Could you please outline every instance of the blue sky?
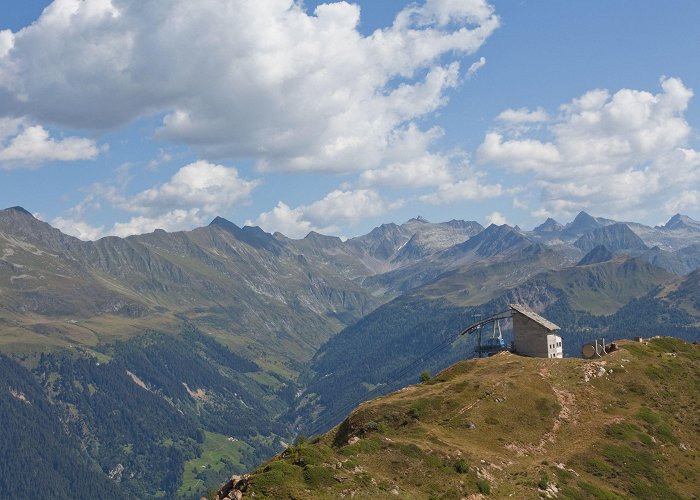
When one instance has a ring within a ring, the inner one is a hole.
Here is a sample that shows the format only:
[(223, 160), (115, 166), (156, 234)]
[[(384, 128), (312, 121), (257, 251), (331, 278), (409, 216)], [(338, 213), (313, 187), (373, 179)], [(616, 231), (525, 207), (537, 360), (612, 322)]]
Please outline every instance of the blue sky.
[(112, 0), (0, 1), (0, 206), (21, 205), (64, 231), (84, 238), (192, 228), (218, 216), (300, 238), (310, 230), (349, 236), (361, 234), (382, 222), (400, 222), (419, 214), (433, 221), (460, 219), (516, 224), (530, 229), (550, 215), (564, 223), (581, 210), (605, 217), (659, 224), (678, 211), (700, 219), (700, 103), (699, 33), (700, 1), (639, 2), (630, 0), (585, 2), (472, 0), (364, 1), (349, 4), (283, 0), (226, 0), (151, 2)]

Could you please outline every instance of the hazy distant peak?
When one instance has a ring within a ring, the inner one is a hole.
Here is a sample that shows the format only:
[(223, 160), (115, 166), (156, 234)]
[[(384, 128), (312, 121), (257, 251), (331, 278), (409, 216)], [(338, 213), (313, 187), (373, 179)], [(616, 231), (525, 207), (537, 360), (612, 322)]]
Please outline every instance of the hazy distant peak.
[(464, 245), (473, 246), (481, 246), (485, 245), (489, 247), (495, 245), (498, 251), (503, 249), (523, 242), (529, 241), (512, 227), (506, 224), (500, 225), (491, 224), (483, 231), (466, 242)]
[(486, 230), (484, 231), (505, 233), (506, 232), (515, 231), (515, 229), (511, 226), (507, 224), (498, 225), (493, 223), (492, 223), (484, 229)]
[(312, 230), (303, 238), (306, 239), (315, 239), (320, 237), (324, 237), (326, 236), (322, 234), (317, 232), (317, 231)]
[(625, 250), (647, 250), (648, 248), (641, 238), (635, 233), (625, 223), (618, 223), (598, 228), (583, 235), (573, 244), (578, 248), (587, 252), (600, 245), (605, 245), (606, 248), (614, 252)]
[(678, 213), (673, 216), (663, 227), (670, 230), (683, 229), (689, 229), (700, 230), (700, 222), (696, 221), (688, 216), (684, 215)]
[(547, 218), (545, 222), (538, 226), (533, 230), (536, 232), (557, 232), (563, 230), (564, 226), (554, 219), (550, 217), (551, 218)]
[(585, 211), (581, 211), (575, 218), (571, 223), (567, 224), (567, 229), (593, 229), (599, 227), (600, 223), (592, 216)]

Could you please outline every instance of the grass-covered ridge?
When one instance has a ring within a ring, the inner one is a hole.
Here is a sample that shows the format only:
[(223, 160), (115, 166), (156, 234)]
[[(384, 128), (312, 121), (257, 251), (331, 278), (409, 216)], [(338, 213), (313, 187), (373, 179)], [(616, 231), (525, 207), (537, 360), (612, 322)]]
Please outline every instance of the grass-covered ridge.
[(498, 498), (535, 498), (549, 494), (562, 498), (691, 498), (700, 494), (700, 361), (700, 346), (669, 338), (657, 338), (645, 344), (623, 342), (619, 350), (600, 360), (526, 358), (504, 353), (491, 358), (459, 362), (430, 380), (361, 405), (342, 424), (323, 436), (302, 441), (254, 471), (241, 488), (246, 497), (255, 493), (255, 498), (336, 498), (353, 495), (362, 498), (462, 498), (480, 494)]

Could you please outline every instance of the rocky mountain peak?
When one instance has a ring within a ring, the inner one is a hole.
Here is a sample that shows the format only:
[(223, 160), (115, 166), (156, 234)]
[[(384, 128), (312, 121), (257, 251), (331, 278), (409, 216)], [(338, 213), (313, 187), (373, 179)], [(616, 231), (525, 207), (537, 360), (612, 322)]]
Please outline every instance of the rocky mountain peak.
[(305, 241), (311, 242), (322, 247), (338, 246), (342, 246), (343, 242), (339, 237), (335, 236), (324, 235), (315, 231), (310, 231), (304, 238)]
[(15, 207), (9, 207), (3, 211), (14, 212), (21, 214), (26, 215), (33, 217), (33, 215), (28, 211), (22, 207), (20, 206), (13, 206)]
[(481, 232), (460, 245), (454, 248), (459, 251), (469, 251), (474, 250), (476, 254), (482, 257), (491, 257), (508, 251), (516, 247), (523, 247), (530, 244), (530, 241), (512, 227), (506, 224), (500, 225), (491, 224)]
[(209, 226), (218, 226), (228, 230), (234, 229), (232, 228), (240, 229), (240, 227), (228, 220), (223, 217), (217, 216), (210, 222)]
[(675, 230), (688, 229), (698, 231), (700, 231), (700, 222), (696, 221), (688, 216), (680, 214), (676, 214), (662, 227), (668, 230)]
[(354, 246), (372, 257), (386, 260), (392, 257), (397, 250), (409, 240), (413, 233), (406, 228), (392, 223), (387, 223), (375, 228), (367, 234), (350, 239), (350, 245)]
[(535, 232), (544, 233), (548, 233), (561, 231), (565, 227), (554, 219), (550, 217), (551, 218), (547, 218), (545, 222), (538, 226), (534, 230)]
[(266, 232), (257, 226), (245, 226), (242, 228), (224, 218), (217, 216), (208, 226), (212, 228), (219, 228), (233, 235), (237, 240), (259, 249), (264, 249), (273, 253), (279, 255), (282, 250), (282, 246), (278, 240), (272, 235)]
[(54, 251), (61, 252), (66, 250), (70, 247), (83, 243), (81, 240), (65, 234), (47, 223), (36, 218), (28, 211), (21, 207), (18, 206), (0, 210), (0, 231), (7, 233), (26, 240), (33, 243), (40, 243), (49, 250)]
[(574, 220), (565, 226), (565, 230), (570, 233), (578, 234), (582, 234), (596, 229), (602, 225), (593, 217), (584, 211), (581, 211)]
[(601, 227), (585, 234), (578, 239), (574, 244), (578, 248), (587, 252), (599, 245), (604, 245), (608, 249), (614, 252), (626, 250), (637, 250), (641, 251), (649, 249), (641, 238), (637, 235), (624, 223), (619, 223)]
[(631, 230), (627, 224), (621, 223), (601, 227), (583, 235), (573, 245), (585, 252), (592, 250), (599, 245), (603, 245), (609, 250), (616, 252), (623, 250), (648, 250), (648, 247), (644, 243), (644, 241)]
[(39, 221), (31, 213), (22, 207), (16, 206), (0, 210), (0, 221), (4, 221), (6, 223), (10, 223), (14, 221), (21, 223), (33, 223)]
[(486, 227), (484, 231), (484, 235), (499, 235), (506, 234), (517, 231), (514, 228), (507, 224), (497, 225), (493, 223)]

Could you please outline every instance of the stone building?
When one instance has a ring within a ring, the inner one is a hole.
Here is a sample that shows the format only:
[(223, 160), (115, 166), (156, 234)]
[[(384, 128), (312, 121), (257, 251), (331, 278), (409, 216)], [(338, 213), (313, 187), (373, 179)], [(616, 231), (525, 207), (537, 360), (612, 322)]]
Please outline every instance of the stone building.
[(557, 333), (560, 329), (557, 325), (521, 305), (510, 304), (513, 323), (513, 347), (515, 352), (523, 356), (550, 358), (563, 358), (562, 338)]

